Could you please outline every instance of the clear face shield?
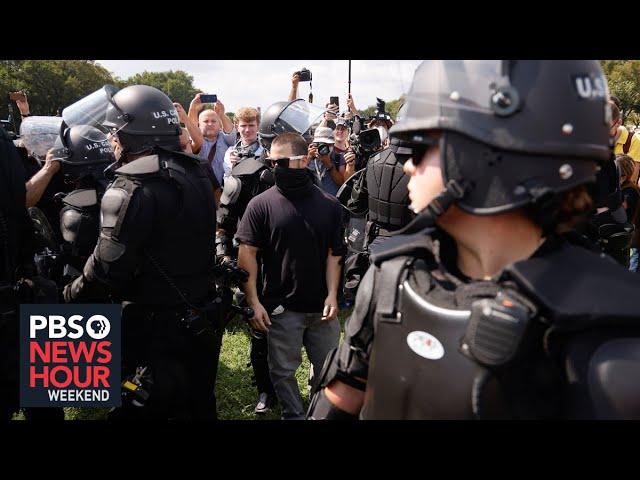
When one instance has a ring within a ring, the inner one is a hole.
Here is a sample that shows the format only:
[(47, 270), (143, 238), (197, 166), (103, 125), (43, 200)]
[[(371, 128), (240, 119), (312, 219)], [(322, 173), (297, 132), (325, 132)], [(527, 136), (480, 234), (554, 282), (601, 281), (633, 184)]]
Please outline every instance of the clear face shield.
[(278, 121), (288, 125), (287, 131), (294, 130), (304, 136), (307, 141), (311, 141), (315, 130), (324, 119), (324, 114), (327, 110), (316, 105), (311, 104), (301, 99), (298, 99), (287, 106), (280, 114)]
[(49, 150), (55, 146), (56, 142), (59, 138), (61, 127), (63, 120), (61, 117), (51, 116), (29, 116), (22, 121), (20, 128), (20, 137), (24, 146), (30, 154), (39, 160), (44, 161)]
[[(112, 99), (114, 95), (118, 92), (118, 89), (112, 85), (106, 85), (98, 90), (67, 107), (62, 112), (62, 117), (66, 125), (70, 127), (78, 125), (86, 125), (96, 128), (105, 132), (117, 133), (117, 131), (125, 126), (128, 120), (125, 113), (121, 111), (115, 104)], [(109, 107), (115, 108), (121, 115), (119, 118), (123, 121), (118, 125), (106, 123), (106, 117)]]

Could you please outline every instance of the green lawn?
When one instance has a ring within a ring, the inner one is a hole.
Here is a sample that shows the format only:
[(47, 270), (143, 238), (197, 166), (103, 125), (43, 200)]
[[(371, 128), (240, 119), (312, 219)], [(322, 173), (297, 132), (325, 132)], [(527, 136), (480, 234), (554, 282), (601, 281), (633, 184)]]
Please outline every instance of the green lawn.
[[(280, 418), (280, 411), (278, 407), (265, 415), (256, 416), (253, 412), (257, 398), (257, 390), (251, 383), (252, 369), (248, 365), (250, 340), (247, 326), (242, 322), (234, 319), (227, 328), (223, 340), (216, 389), (216, 394), (219, 418), (226, 420), (272, 420)], [(97, 409), (65, 408), (65, 419), (70, 420), (97, 420), (104, 419), (107, 409)], [(309, 369), (309, 363), (306, 353), (303, 349), (303, 362), (296, 375), (306, 408), (308, 404), (307, 382)], [(348, 309), (339, 316), (342, 325), (350, 312)], [(23, 414), (18, 414), (15, 419), (24, 419)]]

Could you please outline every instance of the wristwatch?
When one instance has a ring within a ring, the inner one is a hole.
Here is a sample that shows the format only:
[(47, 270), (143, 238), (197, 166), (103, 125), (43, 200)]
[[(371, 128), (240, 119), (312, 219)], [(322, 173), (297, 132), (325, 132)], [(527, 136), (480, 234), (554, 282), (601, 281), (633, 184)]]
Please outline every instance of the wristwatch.
[(30, 113), (24, 114), (21, 113), (21, 117), (23, 117), (23, 118), (31, 116), (31, 115)]

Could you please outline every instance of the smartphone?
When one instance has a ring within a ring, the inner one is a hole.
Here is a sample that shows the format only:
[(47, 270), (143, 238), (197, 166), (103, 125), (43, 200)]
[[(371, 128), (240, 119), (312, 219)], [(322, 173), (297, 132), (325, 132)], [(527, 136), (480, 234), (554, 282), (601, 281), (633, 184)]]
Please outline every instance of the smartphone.
[(20, 91), (16, 92), (12, 92), (9, 94), (11, 102), (12, 101), (17, 101), (19, 100), (24, 101), (26, 98), (24, 93)]
[(329, 104), (334, 104), (338, 106), (339, 106), (339, 97), (337, 96), (332, 96), (331, 95)]
[(216, 103), (217, 101), (217, 95), (215, 94), (202, 94), (200, 97), (201, 102), (204, 103)]

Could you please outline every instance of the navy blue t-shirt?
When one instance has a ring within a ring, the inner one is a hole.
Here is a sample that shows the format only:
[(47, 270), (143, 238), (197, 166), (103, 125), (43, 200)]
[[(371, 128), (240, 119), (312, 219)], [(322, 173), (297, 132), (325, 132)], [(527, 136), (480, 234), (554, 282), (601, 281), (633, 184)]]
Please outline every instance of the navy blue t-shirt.
[(302, 198), (290, 199), (286, 197), (275, 186), (250, 200), (236, 233), (239, 242), (259, 247), (263, 263), (263, 290), (259, 294), (261, 302), (269, 312), (278, 305), (299, 312), (321, 312), (328, 292), (326, 281), (326, 260), (330, 247), (334, 256), (342, 256), (346, 250), (342, 234), (342, 208), (336, 199), (315, 186), (310, 186), (310, 193)]

